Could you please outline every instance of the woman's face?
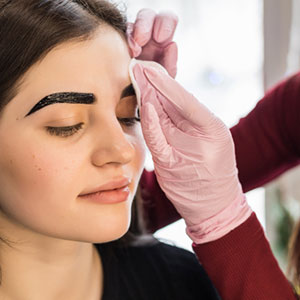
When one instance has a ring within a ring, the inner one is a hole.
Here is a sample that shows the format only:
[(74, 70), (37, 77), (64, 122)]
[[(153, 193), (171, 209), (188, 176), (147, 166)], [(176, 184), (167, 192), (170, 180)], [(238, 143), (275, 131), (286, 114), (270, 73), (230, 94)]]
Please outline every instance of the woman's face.
[[(125, 40), (112, 28), (105, 26), (96, 32), (92, 40), (81, 42), (67, 42), (56, 47), (26, 73), (18, 94), (4, 109), (0, 122), (0, 203), (1, 207), (0, 222), (0, 235), (8, 238), (22, 240), (47, 237), (96, 243), (114, 240), (125, 234), (129, 227), (131, 205), (143, 168), (145, 157), (145, 146), (139, 122), (131, 126), (118, 119), (125, 118), (133, 118), (137, 116), (137, 105), (135, 96), (130, 93), (124, 93), (124, 89), (131, 84), (128, 72), (130, 57)], [(92, 203), (78, 196), (114, 179), (123, 176), (131, 178), (130, 193), (127, 201), (113, 204)], [(96, 101), (92, 104), (79, 103), (56, 103), (45, 106), (27, 115), (34, 106), (43, 98), (48, 95), (62, 92), (90, 93), (94, 95)], [(61, 136), (47, 131), (47, 127), (59, 127), (72, 126), (83, 122), (82, 128), (78, 130), (74, 129)]]

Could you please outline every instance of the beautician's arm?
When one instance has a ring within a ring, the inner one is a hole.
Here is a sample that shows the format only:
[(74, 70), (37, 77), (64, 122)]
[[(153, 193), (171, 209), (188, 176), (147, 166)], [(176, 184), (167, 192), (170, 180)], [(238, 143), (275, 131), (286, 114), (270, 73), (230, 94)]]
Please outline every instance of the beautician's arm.
[[(223, 123), (180, 85), (164, 73), (145, 66), (137, 65), (133, 71), (141, 92), (141, 123), (145, 139), (152, 155), (159, 184), (185, 221), (186, 225), (186, 232), (193, 241), (193, 249), (221, 296), (225, 300), (279, 300), (283, 299), (288, 300), (296, 299), (291, 286), (276, 262), (264, 233), (255, 215), (248, 206), (237, 176), (236, 164), (233, 143), (229, 131)], [(273, 118), (278, 117), (273, 111)], [(179, 135), (182, 139), (176, 139)]]
[[(237, 125), (231, 128), (231, 132), (235, 145), (235, 149), (237, 165), (239, 172), (239, 179), (245, 192), (261, 186), (269, 182), (291, 168), (300, 163), (300, 132), (299, 128), (300, 116), (300, 72), (285, 80), (266, 93), (264, 97), (248, 115), (240, 120)], [(142, 194), (144, 199), (144, 215), (148, 225), (149, 231), (153, 232), (181, 218), (173, 206), (161, 190), (156, 180), (154, 172), (148, 172), (145, 170), (141, 179)]]
[(254, 212), (248, 220), (223, 237), (218, 240), (199, 245), (193, 244), (193, 249), (208, 275), (224, 300), (287, 300), (297, 300), (292, 287), (285, 277), (273, 255), (272, 251), (266, 238), (263, 230)]
[[(237, 165), (239, 172), (239, 179), (245, 192), (266, 184), (286, 171), (300, 163), (300, 130), (298, 130), (300, 105), (300, 72), (279, 84), (268, 92), (265, 96), (247, 116), (239, 121), (237, 125), (230, 129), (235, 145), (235, 150)], [(153, 60), (163, 65), (172, 77), (175, 77), (177, 68), (177, 46), (173, 39), (178, 21), (177, 16), (170, 12), (156, 14), (152, 9), (143, 9), (138, 12), (135, 23), (129, 23), (127, 33), (129, 46), (134, 57), (144, 60)], [(145, 170), (140, 181), (144, 200), (144, 213), (148, 226), (149, 231), (153, 232), (179, 219), (180, 216), (158, 185), (154, 172), (149, 172)]]
[(300, 114), (300, 72), (281, 82), (271, 90), (267, 92), (265, 96), (245, 118), (240, 119), (239, 123), (230, 130), (232, 134), (235, 142), (237, 163), (239, 171), (239, 178), (245, 192), (268, 183), (289, 169), (300, 163), (300, 132), (299, 128)]

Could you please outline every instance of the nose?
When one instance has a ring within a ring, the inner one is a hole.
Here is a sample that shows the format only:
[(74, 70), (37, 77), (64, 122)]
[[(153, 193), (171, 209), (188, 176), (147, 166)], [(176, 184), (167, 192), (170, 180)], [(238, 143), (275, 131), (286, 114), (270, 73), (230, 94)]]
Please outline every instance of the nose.
[(124, 132), (124, 131), (117, 119), (111, 118), (102, 124), (101, 128), (96, 128), (95, 139), (94, 141), (96, 146), (94, 149), (92, 156), (92, 161), (94, 165), (99, 166), (103, 166), (107, 164), (118, 164), (122, 165), (127, 164), (132, 161), (135, 155), (135, 149), (132, 142), (132, 137)]

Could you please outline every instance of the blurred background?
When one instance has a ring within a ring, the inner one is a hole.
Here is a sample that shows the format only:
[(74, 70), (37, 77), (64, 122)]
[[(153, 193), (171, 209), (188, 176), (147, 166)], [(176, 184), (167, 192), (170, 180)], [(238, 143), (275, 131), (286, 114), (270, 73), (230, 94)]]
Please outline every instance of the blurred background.
[[(157, 12), (171, 10), (179, 16), (179, 22), (174, 39), (178, 43), (179, 51), (177, 80), (218, 116), (230, 127), (237, 123), (239, 119), (247, 114), (260, 99), (268, 88), (285, 77), (297, 71), (300, 66), (300, 0), (188, 0), (124, 0), (119, 3), (126, 5), (129, 21), (134, 22), (137, 12), (143, 8), (151, 8)], [(287, 244), (295, 219), (299, 218), (300, 189), (297, 180), (300, 176), (300, 168), (296, 168), (265, 187), (247, 193), (248, 201), (257, 214), (271, 242), (272, 248), (284, 271), (286, 267)], [(184, 221), (180, 220), (156, 232), (155, 236), (169, 241), (192, 252), (191, 241), (185, 233), (185, 226)], [(153, 165), (149, 151), (145, 168), (152, 171)]]

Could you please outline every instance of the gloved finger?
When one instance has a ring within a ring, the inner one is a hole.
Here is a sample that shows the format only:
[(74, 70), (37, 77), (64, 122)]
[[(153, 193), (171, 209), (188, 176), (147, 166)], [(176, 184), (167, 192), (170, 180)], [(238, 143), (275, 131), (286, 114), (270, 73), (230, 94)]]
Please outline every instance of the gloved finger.
[(148, 101), (152, 104), (156, 111), (160, 120), (162, 127), (165, 128), (168, 124), (167, 123), (169, 118), (165, 111), (164, 112), (163, 107), (158, 98), (159, 95), (146, 78), (141, 64), (135, 64), (132, 70), (134, 75), (135, 84), (134, 84), (137, 97), (137, 101), (140, 108), (141, 109)]
[(141, 54), (142, 50), (142, 48), (134, 39), (132, 35), (134, 24), (129, 22), (127, 22), (126, 25), (127, 26), (126, 31), (127, 42), (129, 47), (130, 55), (133, 58), (137, 57)]
[(142, 47), (148, 43), (152, 36), (152, 32), (155, 18), (156, 14), (152, 9), (148, 9), (146, 8), (140, 10), (137, 15), (136, 20), (134, 24), (133, 33), (132, 35), (134, 40)]
[(165, 68), (168, 72), (171, 77), (174, 78), (175, 78), (177, 71), (178, 50), (177, 44), (175, 42), (171, 42), (163, 51), (163, 54), (160, 62)]
[[(176, 138), (180, 137), (178, 136), (179, 132), (182, 132), (190, 136), (190, 137), (194, 136), (199, 138), (200, 134), (199, 132), (199, 128), (183, 117), (174, 106), (171, 102), (167, 101), (166, 100), (161, 94), (157, 94), (157, 98), (162, 107), (162, 109), (169, 118), (174, 126), (180, 130), (177, 134)], [(178, 144), (176, 143), (172, 142), (173, 145)]]
[(137, 83), (135, 78), (137, 77), (142, 78), (146, 77), (144, 76), (142, 66), (137, 66), (136, 69), (136, 75), (134, 75), (134, 69), (136, 65), (149, 65), (159, 69), (163, 72), (167, 73), (167, 69), (166, 71), (163, 66), (153, 61), (146, 61), (136, 60), (134, 57), (130, 62), (128, 68), (130, 78), (136, 94), (137, 101), (139, 108), (141, 105), (141, 100), (140, 102), (141, 96), (141, 90), (145, 90), (149, 83), (145, 80), (141, 80), (140, 87)]
[[(167, 123), (168, 115), (167, 115), (158, 99), (158, 95), (154, 89), (146, 78), (144, 74), (143, 69), (141, 64), (136, 64), (133, 68), (133, 73), (135, 78), (136, 84), (134, 84), (134, 86), (138, 85), (138, 90), (135, 88), (138, 100), (138, 104), (140, 108), (140, 112), (141, 114), (142, 107), (148, 102), (152, 104), (155, 109), (161, 123), (162, 127), (164, 127), (168, 125)], [(142, 115), (141, 116), (141, 122), (143, 122)]]
[[(165, 100), (172, 104), (172, 105), (181, 116), (191, 122), (193, 125), (202, 130), (207, 129), (211, 126), (212, 122), (219, 119), (211, 112), (190, 93), (185, 90), (182, 86), (169, 76), (165, 74), (160, 71), (153, 68), (144, 66), (143, 70), (146, 77), (154, 88), (165, 98)], [(168, 111), (168, 106), (164, 105), (164, 100), (162, 104), (167, 113), (173, 121), (173, 118), (179, 118), (172, 111)]]
[[(170, 138), (170, 133), (174, 133), (175, 129), (171, 127), (177, 128), (183, 132), (192, 136), (196, 136), (199, 135), (197, 130), (180, 114), (172, 104), (168, 105), (168, 101), (165, 100), (161, 94), (157, 92), (154, 97), (149, 98), (145, 94), (147, 90), (155, 90), (148, 80), (146, 78), (143, 70), (143, 66), (152, 65), (156, 67), (161, 69), (161, 66), (152, 62), (143, 62), (141, 61), (138, 65), (136, 60), (132, 60), (129, 69), (130, 76), (135, 90), (139, 107), (143, 106), (143, 102), (150, 101), (154, 106), (159, 116), (163, 130), (168, 137), (168, 141), (172, 144), (175, 143), (170, 141), (171, 137)], [(177, 138), (179, 133), (178, 131), (176, 136)], [(156, 101), (153, 101), (155, 97)]]
[[(142, 65), (136, 64), (133, 68), (135, 86), (137, 97), (139, 98), (138, 102), (141, 107), (147, 103), (151, 103), (156, 111), (158, 116), (161, 127), (168, 144), (180, 150), (183, 146), (181, 141), (186, 138), (186, 134), (199, 137), (199, 132), (191, 126), (190, 122), (183, 118), (176, 110), (173, 106), (168, 107), (168, 113), (165, 111), (161, 100), (160, 102), (159, 97), (163, 97), (157, 92), (146, 78), (143, 71)], [(169, 116), (170, 111), (172, 111), (173, 118), (171, 119)], [(141, 117), (141, 122), (144, 122), (142, 115)], [(138, 89), (136, 86), (138, 84)]]
[(158, 43), (167, 43), (171, 41), (174, 35), (178, 22), (178, 18), (173, 12), (169, 11), (165, 11), (160, 13), (155, 17), (155, 19), (153, 29), (153, 39)]
[(141, 114), (141, 123), (143, 135), (146, 143), (152, 155), (153, 160), (160, 165), (164, 165), (169, 160), (172, 150), (167, 141), (165, 137), (161, 127), (159, 118), (155, 109), (153, 105), (149, 102), (142, 106), (140, 114)]
[[(167, 118), (159, 116), (160, 113), (157, 110), (157, 106), (155, 107), (152, 102), (149, 101), (144, 104), (141, 110), (141, 123), (143, 135), (146, 143), (152, 155), (153, 162), (162, 166), (167, 169), (170, 165), (178, 162), (178, 155), (174, 154), (182, 149), (186, 150), (186, 147), (188, 147), (187, 143), (182, 144), (182, 139), (183, 133), (178, 130), (171, 121), (167, 116)], [(153, 95), (147, 95), (148, 98), (153, 98), (155, 92), (153, 89), (146, 92)], [(189, 147), (194, 150), (195, 147)], [(198, 156), (200, 154), (197, 152)], [(193, 152), (190, 153), (193, 155)]]
[[(181, 131), (191, 136), (199, 136), (199, 130), (193, 126), (190, 121), (183, 117), (176, 107), (169, 101), (168, 102), (161, 93), (157, 92), (155, 97), (157, 100), (153, 104), (161, 120), (166, 118), (171, 119), (172, 124)], [(136, 60), (131, 61), (130, 75), (136, 92), (138, 105), (141, 106), (143, 101), (151, 101), (154, 99), (144, 96), (145, 92), (150, 89), (155, 89), (151, 84), (146, 78), (143, 67), (154, 65), (157, 68), (162, 68), (158, 65), (153, 62), (149, 63), (141, 62), (138, 65)], [(174, 132), (174, 130), (170, 125), (165, 122), (161, 124), (166, 136), (168, 136), (168, 142), (173, 145), (175, 145), (174, 142), (175, 141), (171, 142), (170, 132)], [(179, 130), (176, 135), (177, 138), (180, 134)]]

